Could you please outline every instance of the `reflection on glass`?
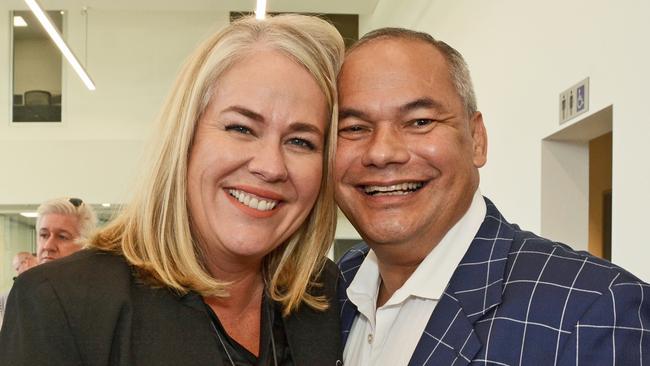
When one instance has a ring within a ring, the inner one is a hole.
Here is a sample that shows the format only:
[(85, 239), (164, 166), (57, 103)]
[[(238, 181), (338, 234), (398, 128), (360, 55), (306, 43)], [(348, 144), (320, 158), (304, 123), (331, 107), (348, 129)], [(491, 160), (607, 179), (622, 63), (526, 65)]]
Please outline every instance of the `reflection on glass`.
[[(36, 18), (28, 11), (13, 11), (13, 122), (61, 122), (62, 71), (62, 56)], [(61, 31), (63, 20), (62, 11), (47, 11), (49, 16), (57, 28)]]

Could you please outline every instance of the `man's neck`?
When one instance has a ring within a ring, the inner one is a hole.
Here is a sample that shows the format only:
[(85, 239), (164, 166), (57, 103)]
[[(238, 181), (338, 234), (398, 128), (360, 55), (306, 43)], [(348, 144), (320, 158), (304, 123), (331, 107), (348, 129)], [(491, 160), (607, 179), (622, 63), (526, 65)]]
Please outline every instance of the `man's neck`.
[(397, 290), (403, 286), (403, 285), (417, 268), (419, 265), (410, 265), (406, 266), (402, 265), (397, 265), (383, 264), (380, 259), (379, 264), (380, 280), (379, 289), (377, 297), (377, 307), (383, 306)]
[(395, 243), (373, 243), (367, 240), (368, 245), (373, 249), (378, 261), (378, 267), (381, 281), (377, 298), (377, 307), (381, 306), (386, 303), (395, 292), (404, 285), (425, 258), (434, 250), (447, 234), (461, 219), (467, 212), (471, 203), (471, 196), (466, 205), (465, 209), (454, 217), (448, 218), (439, 223), (432, 224), (429, 231), (403, 241)]
[(377, 299), (377, 307), (382, 306), (411, 276), (426, 257), (437, 245), (445, 234), (440, 233), (440, 237), (429, 237), (426, 242), (390, 243), (391, 244), (370, 245), (377, 257), (380, 280), (380, 284)]

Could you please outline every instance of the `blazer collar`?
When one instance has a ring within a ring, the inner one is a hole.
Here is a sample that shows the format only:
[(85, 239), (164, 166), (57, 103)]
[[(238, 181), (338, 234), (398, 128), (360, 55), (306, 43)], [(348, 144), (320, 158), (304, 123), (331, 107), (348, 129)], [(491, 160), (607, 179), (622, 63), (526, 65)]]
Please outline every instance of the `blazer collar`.
[(491, 201), (485, 198), (487, 209), (486, 216), (469, 248), (454, 273), (445, 292), (451, 295), (458, 300), (469, 321), (473, 323), (493, 307), (501, 303), (504, 276), (508, 256), (514, 233), (513, 226), (504, 219)]
[(357, 307), (348, 299), (347, 293), (347, 289), (350, 285), (363, 261), (369, 252), (368, 246), (364, 243), (360, 243), (347, 252), (339, 261), (340, 274), (337, 289), (338, 298), (340, 310), (341, 332), (341, 340), (343, 345), (345, 345), (353, 322), (358, 313)]
[(474, 323), (491, 309), (501, 303), (503, 283), (508, 255), (514, 234), (513, 226), (506, 222), (492, 202), (486, 198), (487, 212), (484, 220), (468, 250), (455, 271), (440, 301), (437, 305), (414, 352), (409, 365), (438, 364), (469, 364), (476, 354), (483, 346), (474, 331)]

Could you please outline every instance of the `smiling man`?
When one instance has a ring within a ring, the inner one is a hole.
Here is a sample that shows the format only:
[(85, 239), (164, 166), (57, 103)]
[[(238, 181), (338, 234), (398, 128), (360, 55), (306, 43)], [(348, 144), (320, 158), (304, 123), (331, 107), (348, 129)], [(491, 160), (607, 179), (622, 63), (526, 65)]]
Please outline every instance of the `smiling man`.
[(346, 365), (462, 365), (471, 363), (497, 365), (641, 364), (650, 358), (650, 287), (615, 265), (535, 235), (507, 222), (494, 205), (479, 192), (479, 170), (487, 161), (487, 135), (481, 114), (477, 109), (467, 64), (456, 50), (426, 34), (402, 29), (388, 28), (368, 33), (348, 52), (339, 79), (339, 136), (335, 167), (337, 203), (366, 241), (348, 252), (340, 261), (341, 274), (340, 293), (343, 340), (347, 340), (344, 355)]

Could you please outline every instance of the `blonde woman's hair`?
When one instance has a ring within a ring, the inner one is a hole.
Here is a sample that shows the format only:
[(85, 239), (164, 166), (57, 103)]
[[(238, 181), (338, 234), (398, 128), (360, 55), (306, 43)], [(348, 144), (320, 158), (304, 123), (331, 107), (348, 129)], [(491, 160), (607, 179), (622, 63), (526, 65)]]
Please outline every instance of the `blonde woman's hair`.
[(92, 207), (78, 198), (64, 197), (47, 200), (38, 207), (37, 212), (36, 230), (40, 232), (42, 218), (46, 215), (51, 214), (57, 214), (71, 216), (77, 218), (78, 226), (79, 238), (75, 238), (75, 242), (80, 245), (86, 245), (96, 229), (97, 219), (96, 215)]
[(176, 81), (160, 115), (158, 130), (149, 170), (143, 173), (140, 187), (134, 193), (135, 199), (119, 216), (94, 238), (92, 246), (122, 254), (150, 284), (168, 287), (182, 294), (193, 290), (204, 296), (227, 296), (227, 283), (212, 277), (206, 268), (204, 252), (192, 232), (187, 200), (187, 165), (197, 122), (208, 104), (221, 75), (240, 60), (261, 48), (270, 48), (282, 52), (304, 67), (313, 77), (326, 97), (331, 119), (326, 135), (323, 163), (323, 176), (318, 197), (314, 206), (305, 221), (291, 237), (263, 259), (263, 276), (272, 299), (283, 304), (283, 314), (288, 314), (303, 303), (317, 309), (326, 309), (326, 299), (312, 294), (311, 290), (319, 286), (313, 279), (323, 268), (326, 253), (333, 240), (336, 218), (331, 172), (336, 145), (338, 109), (337, 105), (336, 78), (344, 53), (344, 45), (341, 36), (331, 24), (316, 17), (297, 15), (282, 15), (261, 20), (247, 17), (234, 22), (205, 41), (187, 61)]

